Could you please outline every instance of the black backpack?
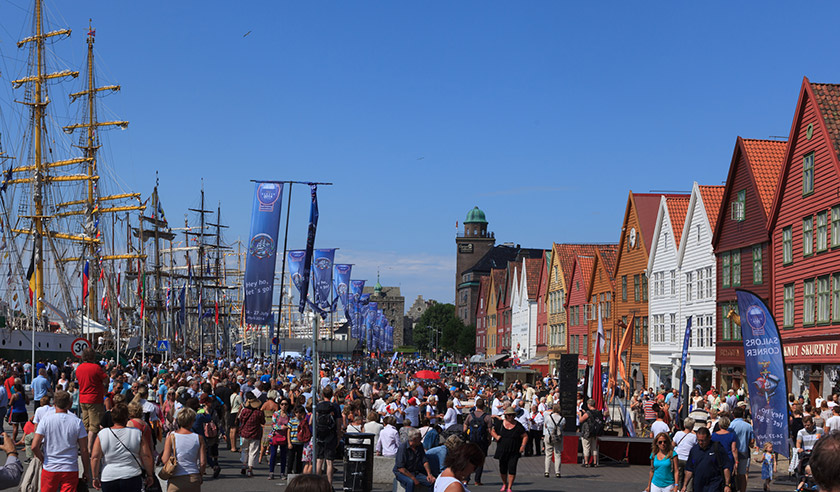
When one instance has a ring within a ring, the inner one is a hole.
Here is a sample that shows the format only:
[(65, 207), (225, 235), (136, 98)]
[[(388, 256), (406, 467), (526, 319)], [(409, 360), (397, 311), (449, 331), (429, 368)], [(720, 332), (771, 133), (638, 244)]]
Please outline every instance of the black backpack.
[(315, 412), (315, 430), (314, 435), (318, 443), (329, 441), (332, 437), (337, 435), (337, 427), (332, 403), (326, 401), (322, 401), (316, 405)]
[(488, 440), (488, 431), (485, 419), (486, 419), (487, 414), (483, 413), (481, 417), (477, 417), (474, 412), (471, 412), (469, 426), (468, 424), (469, 436), (469, 441), (482, 445), (486, 444)]

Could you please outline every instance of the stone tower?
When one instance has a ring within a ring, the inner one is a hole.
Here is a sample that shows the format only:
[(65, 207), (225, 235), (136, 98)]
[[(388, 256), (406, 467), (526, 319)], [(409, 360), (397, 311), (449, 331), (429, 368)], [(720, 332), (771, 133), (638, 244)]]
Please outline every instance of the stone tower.
[(479, 283), (480, 279), (467, 272), (495, 246), (494, 234), (488, 231), (488, 224), (484, 212), (476, 206), (468, 212), (463, 224), (463, 232), (457, 232), (456, 237), (457, 254), (456, 259), (456, 297), (455, 302), (457, 314), (467, 326), (475, 323), (475, 312)]

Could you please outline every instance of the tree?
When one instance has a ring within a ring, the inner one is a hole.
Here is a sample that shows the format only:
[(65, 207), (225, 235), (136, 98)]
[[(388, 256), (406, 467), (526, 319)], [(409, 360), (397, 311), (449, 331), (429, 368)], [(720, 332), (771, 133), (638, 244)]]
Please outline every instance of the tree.
[(431, 352), (433, 348), (437, 348), (437, 352), (448, 352), (460, 355), (469, 355), (474, 353), (475, 339), (475, 326), (466, 327), (456, 315), (455, 305), (436, 303), (429, 307), (421, 316), (415, 325), (414, 336), (415, 345), (422, 351)]

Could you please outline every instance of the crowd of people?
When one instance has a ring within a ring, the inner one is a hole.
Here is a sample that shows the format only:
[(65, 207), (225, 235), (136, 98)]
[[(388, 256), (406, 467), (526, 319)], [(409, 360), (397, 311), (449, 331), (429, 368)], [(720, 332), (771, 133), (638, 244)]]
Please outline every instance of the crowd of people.
[[(80, 361), (42, 362), (28, 368), (18, 363), (0, 363), (3, 383), (0, 387), (0, 433), (12, 425), (0, 446), (8, 455), (6, 466), (0, 469), (0, 489), (21, 481), (22, 466), (17, 447), (29, 463), (22, 479), (22, 490), (75, 491), (79, 479), (102, 491), (158, 490), (162, 478), (169, 491), (199, 491), (206, 476), (221, 477), (220, 448), (239, 455), (242, 477), (263, 476), (271, 480), (319, 474), (332, 486), (335, 459), (342, 459), (344, 446), (359, 443), (358, 433), (372, 434), (375, 454), (393, 458), (393, 478), (407, 492), (424, 485), (438, 492), (463, 492), (471, 481), (481, 487), (485, 460), (493, 452), (504, 492), (513, 492), (521, 456), (544, 456), (544, 477), (560, 478), (565, 434), (580, 435), (584, 467), (599, 467), (598, 438), (609, 424), (609, 415), (579, 393), (574, 421), (568, 423), (561, 410), (559, 387), (555, 378), (539, 378), (529, 383), (516, 381), (504, 386), (479, 369), (463, 368), (439, 378), (418, 379), (413, 376), (420, 369), (438, 369), (436, 362), (417, 359), (398, 361), (387, 370), (336, 360), (321, 361), (317, 374), (317, 391), (313, 391), (311, 363), (300, 359), (282, 359), (274, 371), (270, 360), (174, 360), (164, 363), (132, 361), (124, 368), (87, 350)], [(772, 444), (756, 442), (750, 422), (748, 399), (744, 392), (729, 391), (723, 396), (712, 389), (703, 395), (698, 391), (681, 402), (673, 391), (639, 391), (630, 398), (631, 425), (636, 433), (652, 438), (651, 465), (646, 491), (745, 490), (751, 461), (760, 466), (765, 489), (778, 469)], [(840, 405), (832, 398), (817, 402), (816, 409), (799, 400), (791, 399), (792, 450), (801, 470), (803, 488), (815, 483), (833, 484), (823, 468), (830, 459), (817, 455), (818, 448), (839, 449)], [(33, 371), (31, 401), (24, 386), (28, 371)], [(300, 486), (315, 487), (321, 482), (303, 481)]]

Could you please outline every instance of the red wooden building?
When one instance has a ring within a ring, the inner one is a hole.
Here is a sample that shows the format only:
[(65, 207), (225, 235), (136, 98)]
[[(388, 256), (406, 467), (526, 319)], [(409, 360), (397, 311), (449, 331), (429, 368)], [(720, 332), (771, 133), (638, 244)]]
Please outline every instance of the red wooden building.
[(789, 391), (796, 395), (804, 395), (813, 402), (817, 396), (840, 392), (840, 159), (840, 85), (812, 83), (805, 77), (799, 96), (778, 185), (770, 214), (773, 269), (771, 291), (774, 316), (781, 327)]
[(715, 363), (717, 368), (717, 387), (724, 392), (730, 388), (737, 388), (744, 384), (744, 354), (740, 331), (726, 316), (731, 309), (738, 312), (735, 288), (743, 288), (752, 291), (772, 307), (770, 292), (773, 269), (768, 228), (769, 218), (787, 146), (785, 141), (756, 140), (737, 137), (724, 192), (723, 201), (716, 220), (712, 242), (716, 257), (717, 286), (716, 343)]
[(587, 319), (590, 313), (590, 306), (588, 297), (589, 285), (595, 260), (595, 255), (578, 255), (573, 264), (570, 284), (565, 307), (567, 312), (569, 340), (567, 344), (570, 353), (578, 353), (578, 378), (583, 377), (586, 366), (589, 362), (588, 358), (589, 334)]

